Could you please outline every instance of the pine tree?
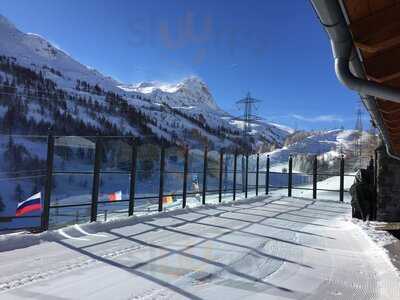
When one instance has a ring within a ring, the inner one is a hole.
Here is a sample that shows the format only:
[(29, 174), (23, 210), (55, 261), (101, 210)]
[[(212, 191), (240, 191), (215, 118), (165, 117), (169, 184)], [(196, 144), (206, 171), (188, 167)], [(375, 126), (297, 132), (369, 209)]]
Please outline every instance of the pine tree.
[(3, 203), (3, 199), (1, 195), (0, 196), (0, 212), (4, 211), (5, 207), (5, 204)]
[(14, 199), (18, 202), (20, 202), (23, 198), (24, 197), (24, 193), (23, 189), (22, 189), (20, 184), (17, 184), (17, 185), (14, 192)]

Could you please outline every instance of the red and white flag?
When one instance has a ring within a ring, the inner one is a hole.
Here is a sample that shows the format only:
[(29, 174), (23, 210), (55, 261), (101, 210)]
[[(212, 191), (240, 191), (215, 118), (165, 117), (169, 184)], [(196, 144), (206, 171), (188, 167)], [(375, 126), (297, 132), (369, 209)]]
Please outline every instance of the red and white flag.
[(40, 211), (42, 210), (41, 199), (41, 194), (40, 192), (36, 194), (35, 194), (24, 201), (18, 203), (17, 206), (16, 212), (16, 216), (21, 216), (34, 211)]
[(108, 195), (108, 200), (109, 202), (113, 202), (122, 200), (122, 191), (119, 191), (112, 193)]

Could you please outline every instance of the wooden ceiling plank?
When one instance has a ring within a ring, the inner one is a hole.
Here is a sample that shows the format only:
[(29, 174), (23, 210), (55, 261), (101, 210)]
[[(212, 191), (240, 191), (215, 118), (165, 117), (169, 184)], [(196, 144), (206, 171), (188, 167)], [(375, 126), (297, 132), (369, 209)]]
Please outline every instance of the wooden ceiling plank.
[(392, 128), (388, 126), (389, 127), (386, 127), (387, 130), (389, 134), (389, 135), (393, 136), (391, 135), (396, 135), (400, 134), (400, 128)]
[(388, 128), (392, 129), (393, 130), (400, 131), (400, 124), (399, 120), (395, 120), (387, 121), (389, 120), (384, 120), (385, 124), (387, 127)]
[(380, 10), (360, 20), (354, 22), (352, 21), (349, 27), (354, 37), (355, 44), (362, 49), (369, 52), (376, 52), (391, 47), (395, 46), (400, 44), (400, 39), (399, 35), (400, 31), (400, 2)]
[(370, 15), (369, 5), (367, 4), (365, 0), (345, 0), (344, 3), (346, 10), (352, 21), (356, 21), (361, 19)]
[(377, 103), (379, 110), (381, 110), (389, 112), (397, 110), (400, 108), (400, 104), (398, 103), (393, 102), (381, 99), (378, 99)]
[(400, 45), (400, 34), (399, 36), (400, 28), (400, 22), (395, 24), (389, 29), (385, 31), (380, 31), (369, 34), (363, 41), (359, 40), (354, 41), (355, 46), (367, 52), (372, 53), (380, 52), (380, 51)]
[(400, 112), (397, 112), (393, 114), (389, 114), (381, 112), (382, 116), (383, 119), (386, 120), (390, 120), (388, 121), (395, 120), (400, 120)]
[(397, 1), (395, 0), (368, 0), (369, 3), (368, 4), (371, 14), (372, 14), (385, 8), (392, 5), (396, 4)]

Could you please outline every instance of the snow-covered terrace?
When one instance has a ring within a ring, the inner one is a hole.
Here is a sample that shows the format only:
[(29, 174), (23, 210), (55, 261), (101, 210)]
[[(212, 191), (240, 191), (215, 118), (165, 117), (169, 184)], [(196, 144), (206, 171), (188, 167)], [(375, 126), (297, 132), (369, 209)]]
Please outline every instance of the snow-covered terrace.
[(361, 227), (351, 221), (350, 204), (326, 200), (313, 200), (305, 198), (287, 198), (277, 191), (273, 195), (217, 205), (210, 205), (189, 209), (171, 211), (154, 216), (146, 216), (108, 222), (77, 225), (36, 235), (17, 234), (0, 237), (0, 263), (2, 267), (0, 278), (0, 299), (218, 299), (222, 297), (233, 299), (400, 299), (400, 279), (384, 250), (369, 237)]

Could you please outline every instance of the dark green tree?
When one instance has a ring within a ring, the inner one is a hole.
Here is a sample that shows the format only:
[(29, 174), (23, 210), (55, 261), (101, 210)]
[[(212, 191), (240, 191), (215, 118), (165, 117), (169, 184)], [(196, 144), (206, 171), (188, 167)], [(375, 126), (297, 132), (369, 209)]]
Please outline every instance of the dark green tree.
[(4, 211), (5, 207), (5, 205), (3, 201), (1, 194), (0, 197), (0, 212)]
[(24, 192), (20, 184), (17, 184), (17, 185), (14, 192), (14, 199), (19, 202), (23, 199), (24, 196)]

